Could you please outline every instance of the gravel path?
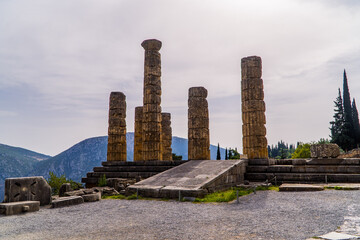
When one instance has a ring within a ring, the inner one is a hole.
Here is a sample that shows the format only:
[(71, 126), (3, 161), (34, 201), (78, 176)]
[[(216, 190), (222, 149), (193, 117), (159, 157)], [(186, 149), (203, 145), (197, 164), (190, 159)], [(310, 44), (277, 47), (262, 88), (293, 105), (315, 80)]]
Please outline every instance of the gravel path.
[[(303, 239), (324, 234), (335, 230), (344, 223), (344, 215), (360, 216), (360, 208), (358, 199), (360, 199), (360, 191), (345, 191), (327, 190), (320, 192), (307, 192), (303, 193), (287, 192), (263, 191), (240, 198), (240, 204), (233, 203), (225, 204), (196, 204), (187, 202), (135, 200), (106, 200), (69, 207), (56, 209), (42, 209), (38, 212), (15, 216), (0, 217), (0, 239), (67, 239), (205, 239)], [(350, 208), (352, 213), (348, 214)]]

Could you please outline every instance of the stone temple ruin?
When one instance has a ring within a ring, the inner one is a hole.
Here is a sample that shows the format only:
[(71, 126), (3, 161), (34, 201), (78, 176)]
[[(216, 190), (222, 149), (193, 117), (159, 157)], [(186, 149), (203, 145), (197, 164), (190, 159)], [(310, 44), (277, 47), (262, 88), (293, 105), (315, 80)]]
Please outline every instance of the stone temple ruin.
[[(269, 159), (267, 150), (265, 106), (262, 73), (262, 62), (260, 57), (254, 56), (246, 57), (241, 60), (241, 87), (243, 146), (244, 159), (224, 161), (210, 161), (209, 111), (207, 99), (208, 91), (203, 87), (193, 87), (189, 89), (188, 110), (188, 161), (172, 161), (172, 139), (171, 114), (162, 112), (161, 105), (161, 57), (159, 51), (163, 43), (155, 39), (144, 40), (141, 45), (145, 51), (143, 105), (135, 108), (134, 141), (134, 162), (128, 162), (126, 148), (126, 95), (121, 92), (111, 92), (109, 102), (107, 161), (102, 162), (102, 167), (95, 167), (93, 172), (88, 173), (81, 181), (86, 184), (87, 189), (75, 191), (70, 191), (70, 184), (63, 185), (60, 190), (59, 199), (53, 200), (51, 196), (51, 189), (43, 177), (10, 178), (5, 180), (5, 196), (4, 203), (0, 204), (0, 214), (10, 215), (26, 212), (38, 211), (40, 207), (49, 204), (53, 207), (60, 207), (92, 201), (99, 201), (106, 190), (118, 194), (117, 189), (100, 189), (95, 187), (99, 184), (99, 179), (105, 176), (107, 185), (112, 187), (121, 186), (124, 193), (135, 193), (150, 197), (180, 198), (185, 197), (200, 197), (212, 192), (226, 189), (244, 183), (244, 181), (281, 183), (286, 182), (309, 183), (320, 182), (324, 183), (333, 182), (360, 182), (360, 158), (340, 157), (339, 147), (335, 144), (320, 144), (311, 146), (311, 159)], [(135, 184), (126, 187), (130, 182)]]

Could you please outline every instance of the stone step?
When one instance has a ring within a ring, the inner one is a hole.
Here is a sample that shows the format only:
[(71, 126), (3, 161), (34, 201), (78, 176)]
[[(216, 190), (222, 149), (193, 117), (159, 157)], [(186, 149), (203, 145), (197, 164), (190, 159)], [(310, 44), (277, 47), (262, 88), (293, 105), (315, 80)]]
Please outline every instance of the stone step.
[(143, 166), (178, 166), (188, 161), (186, 160), (182, 160), (180, 161), (138, 161), (134, 162), (124, 161), (110, 161), (102, 162), (102, 166)]
[(40, 207), (40, 201), (18, 201), (20, 202), (1, 203), (0, 204), (0, 214), (9, 215), (13, 215), (22, 213), (39, 211)]
[(99, 167), (95, 167), (93, 168), (94, 172), (161, 172), (169, 169), (175, 166), (151, 166), (147, 165), (149, 166), (113, 166)]
[(84, 203), (84, 199), (80, 196), (73, 196), (69, 197), (62, 197), (52, 201), (51, 207), (53, 208), (64, 207), (79, 204)]
[(284, 182), (333, 182), (352, 183), (356, 183), (360, 182), (360, 174), (336, 174), (316, 173), (245, 173), (245, 179), (251, 181), (259, 181), (272, 180), (276, 175), (276, 178), (279, 183)]
[(106, 178), (134, 178), (138, 177), (147, 178), (154, 175), (158, 174), (160, 172), (89, 172), (91, 173), (87, 173), (87, 178), (101, 178), (104, 174)]
[(248, 166), (247, 168), (247, 172), (250, 173), (340, 173), (351, 173), (353, 174), (360, 173), (360, 166), (348, 165), (294, 165), (296, 166), (290, 165), (273, 165), (269, 166)]
[(281, 184), (283, 185), (279, 186), (279, 191), (320, 191), (324, 190), (324, 187), (322, 186), (306, 184)]

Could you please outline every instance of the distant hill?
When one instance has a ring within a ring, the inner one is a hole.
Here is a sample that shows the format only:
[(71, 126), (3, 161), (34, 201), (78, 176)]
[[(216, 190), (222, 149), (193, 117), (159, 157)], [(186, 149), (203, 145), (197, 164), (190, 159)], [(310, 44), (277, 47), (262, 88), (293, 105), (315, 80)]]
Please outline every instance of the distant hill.
[(27, 176), (33, 171), (35, 164), (50, 158), (52, 157), (50, 156), (38, 153), (32, 151), (17, 147), (7, 146), (9, 145), (0, 144), (0, 201), (2, 201), (3, 197), (4, 182), (6, 178), (15, 177)]
[[(80, 182), (82, 177), (85, 177), (87, 172), (92, 171), (94, 166), (101, 166), (101, 162), (106, 161), (107, 149), (107, 136), (100, 136), (87, 139), (78, 143), (61, 153), (53, 157), (47, 156), (23, 149), (11, 147), (7, 146), (8, 148), (1, 148), (1, 146), (5, 146), (7, 145), (0, 145), (0, 156), (6, 153), (12, 152), (11, 150), (18, 149), (16, 151), (5, 158), (0, 158), (0, 169), (5, 169), (5, 171), (1, 170), (0, 177), (5, 176), (0, 181), (0, 201), (3, 197), (3, 189), (4, 179), (10, 177), (33, 176), (44, 176), (47, 180), (50, 171), (55, 173), (57, 176), (64, 174), (68, 178)], [(183, 156), (183, 159), (187, 159), (187, 139), (177, 137), (173, 137), (172, 144), (173, 153)], [(134, 134), (130, 131), (127, 135), (127, 157), (128, 161), (133, 161)], [(216, 159), (217, 146), (210, 145), (211, 159)], [(221, 155), (224, 159), (225, 149), (221, 149)]]

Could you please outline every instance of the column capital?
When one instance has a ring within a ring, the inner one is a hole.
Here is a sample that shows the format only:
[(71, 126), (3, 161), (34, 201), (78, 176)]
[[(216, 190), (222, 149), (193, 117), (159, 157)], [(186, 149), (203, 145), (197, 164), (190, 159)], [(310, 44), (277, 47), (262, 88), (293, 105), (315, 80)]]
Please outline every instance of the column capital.
[(159, 51), (161, 49), (162, 43), (162, 42), (156, 39), (146, 39), (148, 40), (144, 40), (141, 44), (141, 45), (146, 51), (151, 50)]

